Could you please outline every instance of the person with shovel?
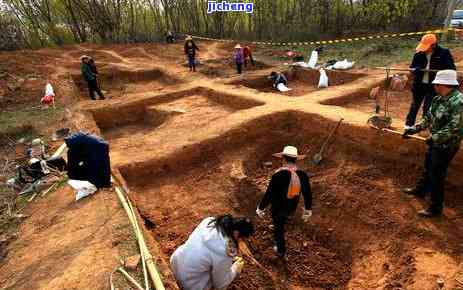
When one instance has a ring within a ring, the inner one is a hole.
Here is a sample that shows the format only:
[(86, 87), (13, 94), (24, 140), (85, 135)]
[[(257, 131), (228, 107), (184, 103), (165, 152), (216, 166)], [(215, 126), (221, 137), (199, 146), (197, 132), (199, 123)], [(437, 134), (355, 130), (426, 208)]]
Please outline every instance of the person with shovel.
[(412, 88), (413, 98), (406, 120), (404, 129), (410, 129), (415, 123), (417, 114), (423, 102), (423, 116), (427, 114), (433, 98), (436, 94), (433, 87), (432, 83), (437, 73), (426, 70), (456, 70), (453, 58), (449, 50), (438, 45), (438, 41), (436, 35), (432, 34), (425, 34), (422, 38), (417, 48), (410, 67), (413, 73), (414, 77)]
[(231, 215), (222, 215), (217, 217), (209, 217), (203, 220), (196, 228), (185, 243), (175, 250), (170, 259), (171, 268), (176, 279), (181, 289), (186, 290), (193, 290), (226, 289), (232, 282), (242, 271), (244, 266), (244, 262), (243, 258), (238, 256), (239, 243), (248, 238), (254, 234), (254, 226), (248, 218), (240, 217), (234, 217)]
[(312, 214), (312, 195), (309, 177), (304, 171), (299, 169), (296, 164), (297, 160), (305, 158), (305, 155), (298, 155), (298, 151), (296, 147), (290, 146), (285, 146), (283, 152), (274, 154), (275, 157), (283, 159), (283, 166), (275, 172), (272, 177), (269, 185), (264, 196), (258, 205), (255, 213), (262, 219), (265, 215), (265, 208), (271, 204), (271, 212), (274, 229), (274, 245), (273, 249), (280, 258), (285, 258), (286, 253), (285, 236), (285, 226), (288, 221), (295, 213), (298, 205), (301, 193), (303, 195), (305, 208), (302, 217), (303, 222), (308, 222)]
[(405, 131), (403, 135), (405, 138), (426, 129), (430, 130), (430, 136), (426, 141), (428, 148), (426, 155), (423, 174), (415, 187), (402, 189), (404, 192), (419, 198), (424, 198), (427, 193), (431, 193), (431, 203), (428, 208), (419, 212), (419, 215), (429, 217), (442, 215), (444, 198), (444, 184), (449, 165), (459, 149), (463, 136), (463, 95), (459, 90), (459, 83), (457, 79), (457, 74), (455, 70), (442, 70), (437, 73), (436, 77), (432, 83), (436, 92), (438, 95), (434, 99), (430, 108), (420, 123)]

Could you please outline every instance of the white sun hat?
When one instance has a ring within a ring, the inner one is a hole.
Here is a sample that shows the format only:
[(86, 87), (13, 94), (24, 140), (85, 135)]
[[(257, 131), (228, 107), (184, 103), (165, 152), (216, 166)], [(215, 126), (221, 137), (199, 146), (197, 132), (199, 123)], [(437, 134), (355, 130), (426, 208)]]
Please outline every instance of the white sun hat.
[(303, 159), (307, 156), (303, 155), (298, 155), (298, 150), (296, 147), (292, 146), (285, 146), (282, 152), (276, 153), (272, 155), (279, 158), (281, 158), (284, 156), (285, 156), (298, 159)]
[(458, 80), (457, 79), (457, 72), (454, 70), (442, 70), (438, 72), (437, 72), (435, 80), (431, 83), (433, 84), (437, 84), (453, 86), (458, 86), (459, 84)]

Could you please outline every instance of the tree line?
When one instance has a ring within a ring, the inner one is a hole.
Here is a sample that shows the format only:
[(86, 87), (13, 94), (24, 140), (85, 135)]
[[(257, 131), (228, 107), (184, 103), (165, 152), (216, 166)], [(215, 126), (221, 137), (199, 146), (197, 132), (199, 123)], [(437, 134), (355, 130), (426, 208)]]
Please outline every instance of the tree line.
[(254, 13), (248, 14), (239, 12), (207, 14), (207, 0), (0, 0), (0, 49), (36, 48), (45, 46), (87, 42), (118, 43), (160, 41), (168, 30), (178, 33), (189, 33), (220, 38), (231, 38), (252, 40), (297, 41), (315, 40), (352, 35), (401, 31), (414, 31), (442, 26), (447, 12), (447, 0), (247, 0), (254, 3)]

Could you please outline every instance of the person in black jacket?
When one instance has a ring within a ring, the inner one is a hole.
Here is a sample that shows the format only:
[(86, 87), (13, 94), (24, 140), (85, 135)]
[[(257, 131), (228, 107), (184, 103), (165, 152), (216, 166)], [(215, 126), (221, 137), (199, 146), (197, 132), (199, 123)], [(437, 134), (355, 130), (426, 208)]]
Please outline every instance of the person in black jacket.
[(93, 61), (93, 66), (90, 62), (91, 58), (85, 55), (80, 58), (81, 62), (80, 66), (83, 79), (87, 82), (90, 97), (92, 100), (96, 100), (95, 95), (95, 91), (99, 96), (101, 100), (105, 99), (105, 98), (100, 88), (98, 83), (96, 66), (95, 65)]
[(196, 70), (196, 62), (195, 58), (196, 54), (196, 51), (199, 51), (199, 49), (193, 40), (191, 36), (187, 36), (185, 40), (184, 51), (188, 58), (188, 62), (190, 70), (191, 71), (195, 72)]
[(405, 130), (412, 128), (415, 123), (417, 114), (423, 102), (423, 116), (426, 114), (430, 107), (432, 100), (436, 94), (433, 87), (432, 82), (435, 78), (437, 72), (422, 71), (425, 70), (448, 70), (446, 69), (456, 70), (453, 58), (449, 50), (438, 45), (437, 38), (434, 34), (425, 34), (417, 48), (412, 63), (410, 66), (414, 75), (414, 80), (412, 88), (413, 100), (406, 118)]
[(290, 146), (286, 146), (282, 152), (274, 155), (276, 157), (283, 158), (283, 166), (274, 173), (264, 196), (256, 209), (256, 214), (261, 218), (265, 216), (265, 208), (271, 204), (271, 210), (272, 220), (274, 227), (274, 249), (279, 257), (284, 258), (286, 254), (285, 235), (285, 226), (288, 220), (296, 211), (301, 194), (303, 195), (305, 208), (302, 217), (303, 222), (307, 222), (312, 215), (312, 195), (309, 177), (304, 171), (297, 168), (296, 161), (305, 157), (297, 154), (297, 147)]

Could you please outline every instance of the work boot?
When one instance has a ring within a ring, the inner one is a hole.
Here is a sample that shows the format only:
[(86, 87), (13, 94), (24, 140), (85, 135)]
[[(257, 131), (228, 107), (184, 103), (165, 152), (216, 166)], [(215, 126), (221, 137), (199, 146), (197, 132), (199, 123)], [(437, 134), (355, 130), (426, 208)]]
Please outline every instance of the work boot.
[(402, 191), (403, 192), (409, 195), (415, 196), (415, 197), (423, 199), (425, 198), (425, 193), (421, 190), (420, 190), (415, 187), (416, 188), (403, 188)]
[(424, 210), (422, 210), (418, 212), (418, 216), (419, 215), (423, 217), (428, 217), (428, 218), (441, 216), (442, 215), (442, 211), (436, 210), (434, 210), (430, 208)]

